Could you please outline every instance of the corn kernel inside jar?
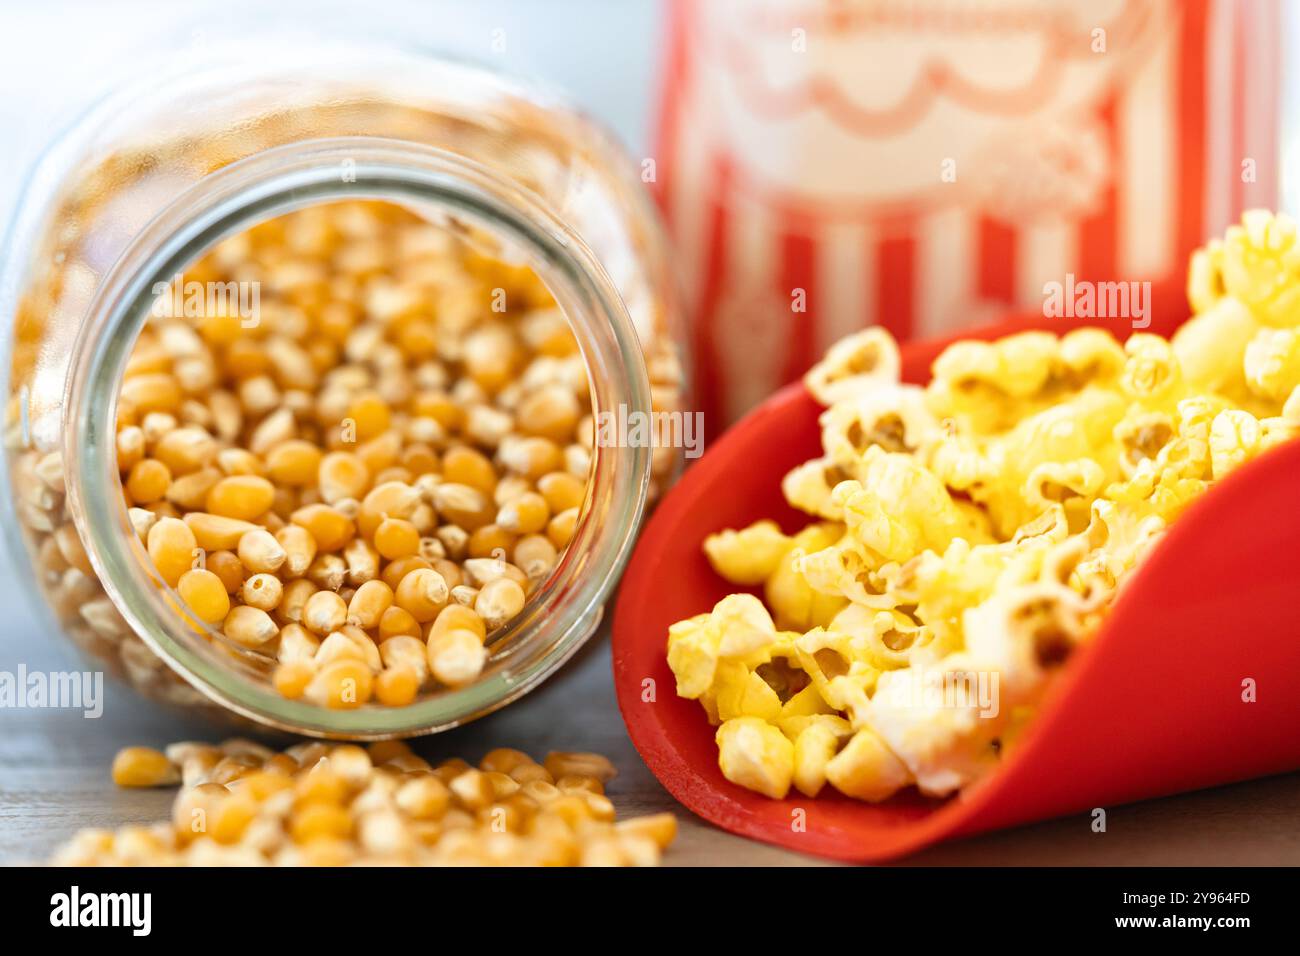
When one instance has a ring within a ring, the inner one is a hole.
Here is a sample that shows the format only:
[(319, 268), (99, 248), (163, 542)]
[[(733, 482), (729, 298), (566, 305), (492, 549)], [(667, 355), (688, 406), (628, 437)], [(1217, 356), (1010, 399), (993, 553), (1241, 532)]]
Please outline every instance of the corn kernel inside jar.
[(492, 634), (517, 615), (556, 565), (575, 528), (591, 470), (593, 427), (586, 367), (567, 321), (533, 270), (492, 257), (479, 244), (391, 203), (351, 201), (315, 206), (266, 222), (219, 244), (163, 289), (133, 352), (118, 398), (117, 460), (129, 515), (161, 581), (175, 590), (191, 616), (271, 665), (268, 678), (282, 695), (332, 708), (409, 705), (423, 693), (472, 684), (491, 656)]

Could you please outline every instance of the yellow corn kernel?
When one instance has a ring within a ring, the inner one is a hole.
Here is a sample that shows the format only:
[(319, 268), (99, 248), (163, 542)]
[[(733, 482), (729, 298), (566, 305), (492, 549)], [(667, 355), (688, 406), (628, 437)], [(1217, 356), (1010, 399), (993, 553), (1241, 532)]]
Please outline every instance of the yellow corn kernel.
[(154, 445), (152, 456), (165, 465), (173, 475), (186, 475), (210, 464), (218, 454), (218, 442), (201, 427), (189, 426), (175, 429), (162, 436)]
[(221, 579), (213, 572), (203, 569), (192, 569), (181, 576), (176, 587), (182, 599), (198, 618), (208, 623), (216, 623), (224, 620), (230, 608), (229, 596)]
[(616, 824), (616, 828), (620, 834), (633, 835), (647, 838), (662, 850), (667, 848), (675, 838), (677, 833), (677, 819), (673, 813), (660, 813), (627, 819)]
[(79, 533), (75, 524), (69, 523), (58, 528), (53, 537), (54, 544), (63, 560), (69, 565), (87, 575), (94, 574), (93, 567), (86, 552)]
[(300, 439), (290, 439), (275, 446), (266, 455), (267, 476), (278, 485), (294, 487), (306, 487), (316, 483), (323, 452), (311, 442)]
[(175, 785), (180, 782), (180, 770), (162, 753), (152, 748), (136, 746), (122, 749), (115, 756), (112, 767), (112, 777), (115, 784), (120, 787), (143, 788)]
[(448, 787), (455, 799), (466, 809), (477, 810), (487, 806), (493, 801), (495, 794), (487, 774), (470, 767), (448, 781)]
[(193, 473), (175, 478), (167, 490), (166, 497), (168, 502), (180, 508), (191, 511), (204, 509), (210, 492), (222, 478), (222, 472), (213, 468), (205, 468)]
[(313, 659), (318, 668), (333, 661), (346, 658), (361, 661), (370, 665), (366, 660), (366, 650), (359, 641), (355, 640), (352, 636), (342, 631), (335, 631), (322, 640)]
[(248, 578), (243, 584), (241, 591), (241, 596), (245, 604), (268, 612), (276, 609), (283, 597), (283, 584), (275, 575), (266, 573), (258, 573)]
[(167, 494), (172, 482), (172, 473), (165, 464), (154, 459), (147, 458), (138, 462), (131, 468), (125, 486), (132, 502), (141, 505), (148, 505), (160, 500)]
[(281, 567), (284, 574), (289, 577), (299, 577), (305, 573), (316, 556), (317, 542), (306, 529), (296, 524), (291, 524), (277, 530), (273, 536), (285, 553), (285, 559)]
[(341, 596), (332, 591), (320, 590), (309, 597), (302, 608), (301, 623), (312, 632), (321, 635), (326, 635), (343, 627), (347, 620), (347, 605)]
[(418, 636), (407, 634), (398, 634), (382, 640), (378, 647), (382, 668), (405, 667), (414, 669), (421, 685), (428, 678), (427, 650), (425, 642)]
[(469, 485), (450, 482), (443, 482), (432, 489), (431, 496), (433, 505), (444, 522), (458, 526), (470, 532), (486, 524), (490, 523), (494, 515), (491, 500), (485, 493)]
[(464, 576), (461, 571), (460, 565), (448, 559), (439, 559), (433, 562), (433, 569), (442, 575), (450, 589), (464, 583)]
[(399, 558), (386, 564), (380, 574), (380, 580), (395, 591), (404, 578), (413, 571), (421, 570), (432, 570), (434, 564), (416, 554), (413, 554), (406, 558)]
[(500, 462), (510, 471), (534, 480), (539, 480), (542, 476), (562, 470), (564, 466), (564, 452), (556, 442), (544, 437), (512, 437), (502, 444), (499, 454)]
[(347, 416), (355, 422), (357, 440), (363, 442), (368, 441), (387, 431), (391, 423), (391, 412), (387, 403), (376, 393), (370, 392), (355, 397), (349, 408)]
[(482, 620), (489, 631), (495, 630), (517, 615), (524, 607), (526, 597), (523, 587), (512, 579), (504, 577), (485, 583), (474, 600), (474, 610)]
[(194, 534), (182, 520), (174, 518), (160, 518), (150, 529), (147, 539), (147, 549), (154, 566), (169, 585), (175, 587), (182, 575), (194, 566), (197, 544)]
[(312, 595), (318, 590), (313, 582), (303, 577), (289, 582), (284, 586), (281, 601), (277, 609), (277, 614), (283, 621), (297, 623), (301, 621), (303, 608)]
[(186, 514), (183, 519), (195, 536), (198, 546), (208, 550), (229, 550), (235, 548), (243, 536), (258, 527), (250, 522), (196, 511)]
[(373, 540), (375, 548), (383, 558), (390, 560), (417, 554), (420, 546), (420, 534), (410, 521), (394, 518), (387, 518), (376, 528)]
[(177, 382), (171, 375), (163, 373), (132, 376), (124, 380), (119, 392), (120, 399), (142, 415), (151, 412), (170, 412), (178, 408), (183, 398), (183, 394)]
[(547, 525), (546, 532), (548, 538), (557, 549), (563, 549), (570, 541), (576, 528), (579, 515), (579, 508), (571, 508), (554, 516)]
[(383, 612), (378, 623), (379, 637), (380, 642), (386, 642), (391, 638), (403, 635), (419, 637), (421, 633), (420, 624), (409, 612), (399, 607), (393, 606)]
[(241, 605), (232, 608), (225, 618), (222, 629), (225, 635), (244, 647), (255, 648), (262, 646), (277, 636), (280, 630), (267, 612), (253, 607)]
[(426, 391), (416, 396), (412, 404), (412, 414), (421, 417), (431, 418), (438, 422), (444, 430), (454, 431), (460, 428), (464, 420), (464, 409), (447, 393), (439, 391)]
[(483, 620), (476, 611), (468, 607), (457, 604), (450, 604), (439, 612), (436, 618), (430, 626), (429, 637), (439, 636), (449, 631), (459, 629), (471, 630), (479, 636), (481, 642), (486, 639), (487, 629)]
[(206, 510), (211, 513), (226, 517), (252, 521), (262, 516), (271, 508), (275, 494), (275, 486), (265, 478), (251, 475), (238, 475), (224, 478), (217, 482), (207, 494)]
[(115, 444), (119, 471), (129, 473), (136, 463), (142, 460), (145, 448), (145, 439), (142, 430), (137, 426), (131, 425), (120, 429), (116, 435)]
[(519, 539), (511, 556), (512, 562), (526, 574), (530, 581), (537, 581), (544, 577), (556, 563), (559, 551), (546, 535), (535, 534), (525, 536)]
[(322, 499), (329, 504), (334, 504), (344, 499), (359, 499), (366, 491), (370, 483), (370, 474), (364, 463), (354, 453), (344, 452), (331, 452), (323, 457), (318, 468), (318, 476), (317, 481)]
[(288, 623), (281, 628), (276, 653), (277, 660), (282, 663), (299, 660), (313, 661), (320, 645), (320, 641), (299, 623)]
[(217, 466), (222, 473), (228, 476), (237, 475), (248, 475), (265, 476), (265, 467), (257, 456), (248, 450), (239, 448), (227, 448), (218, 452), (216, 458)]
[(320, 551), (332, 552), (340, 550), (355, 536), (356, 527), (353, 521), (328, 505), (314, 504), (303, 507), (292, 513), (290, 522), (303, 528), (311, 535)]
[(381, 481), (409, 481), (410, 476), (397, 466), (402, 446), (402, 434), (397, 431), (390, 431), (359, 446), (356, 450), (356, 457), (365, 467), (370, 479), (368, 486)]
[(389, 586), (380, 580), (370, 580), (358, 587), (347, 607), (347, 622), (368, 629), (378, 627), (386, 612), (391, 609), (395, 595)]
[(410, 520), (421, 502), (421, 496), (419, 490), (410, 484), (402, 481), (386, 481), (378, 484), (363, 497), (357, 517), (357, 527), (363, 535), (373, 536), (379, 525), (388, 518), (394, 518)]
[(362, 661), (342, 657), (330, 662), (320, 669), (305, 691), (305, 696), (314, 703), (334, 709), (349, 709), (361, 706), (369, 701), (373, 690), (373, 675), (368, 665)]
[(449, 589), (444, 578), (437, 572), (428, 568), (417, 568), (403, 577), (395, 589), (395, 604), (406, 611), (418, 622), (423, 623), (434, 619), (446, 604), (449, 598)]
[(301, 806), (295, 810), (290, 822), (289, 828), (292, 839), (297, 843), (304, 844), (324, 838), (337, 838), (342, 839), (351, 836), (353, 828), (353, 821), (347, 810), (331, 802), (311, 801)]
[(516, 539), (515, 535), (497, 524), (487, 524), (475, 530), (470, 536), (467, 543), (467, 554), (472, 558), (487, 558), (507, 555), (512, 550)]
[(381, 557), (378, 551), (362, 538), (355, 538), (343, 549), (343, 559), (346, 565), (346, 578), (349, 584), (358, 586), (376, 578), (379, 572)]
[(384, 668), (376, 677), (374, 692), (378, 702), (387, 706), (399, 707), (408, 705), (413, 702), (419, 690), (420, 678), (418, 673), (414, 668), (407, 666)]
[(277, 692), (288, 699), (297, 699), (303, 696), (307, 687), (316, 674), (316, 668), (310, 659), (294, 659), (278, 664), (273, 674), (272, 682)]
[(610, 760), (599, 754), (584, 752), (569, 752), (553, 751), (548, 753), (543, 763), (546, 770), (558, 781), (564, 777), (584, 777), (593, 778), (601, 783), (607, 783), (618, 774)]
[(458, 687), (470, 683), (480, 675), (489, 655), (477, 632), (465, 629), (453, 629), (430, 638), (427, 647), (429, 669), (433, 676), (444, 685)]
[(496, 522), (500, 527), (514, 534), (531, 534), (544, 530), (550, 519), (550, 510), (546, 500), (541, 494), (534, 492), (527, 492), (506, 503), (498, 512)]
[(585, 497), (586, 486), (582, 479), (563, 471), (556, 471), (544, 475), (537, 480), (537, 488), (544, 498), (550, 511), (556, 514), (574, 508), (580, 507)]
[(238, 558), (231, 552), (227, 550), (220, 550), (208, 554), (205, 567), (220, 579), (227, 594), (233, 594), (241, 588), (246, 572)]
[(479, 386), (491, 392), (498, 390), (508, 382), (514, 373), (516, 362), (516, 345), (512, 335), (502, 327), (486, 326), (472, 332), (465, 340), (462, 358), (467, 372)]
[(495, 748), (484, 755), (479, 764), (479, 769), (491, 773), (509, 774), (513, 770), (523, 764), (534, 762), (528, 754), (513, 748)]
[(346, 581), (347, 573), (347, 567), (345, 561), (336, 554), (318, 554), (309, 568), (306, 575), (306, 579), (312, 582), (319, 589), (337, 592), (342, 589)]
[(239, 559), (245, 568), (254, 573), (273, 573), (279, 570), (287, 558), (286, 552), (274, 535), (262, 528), (255, 527), (240, 537), (237, 552)]
[(563, 442), (570, 439), (582, 413), (578, 400), (569, 388), (561, 384), (552, 384), (537, 389), (523, 398), (516, 412), (519, 428), (523, 433), (545, 437), (557, 442)]

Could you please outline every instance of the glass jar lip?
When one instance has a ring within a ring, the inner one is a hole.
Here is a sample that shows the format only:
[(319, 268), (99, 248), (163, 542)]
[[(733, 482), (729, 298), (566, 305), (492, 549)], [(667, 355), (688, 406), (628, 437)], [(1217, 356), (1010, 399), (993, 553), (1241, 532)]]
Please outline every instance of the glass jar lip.
[(609, 592), (627, 560), (647, 501), (651, 470), (650, 448), (642, 445), (594, 446), (589, 489), (571, 542), (555, 571), (495, 641), (509, 650), (493, 657), (481, 679), (462, 688), (442, 690), (401, 709), (376, 706), (334, 710), (284, 698), (265, 680), (239, 671), (216, 633), (197, 625), (181, 636), (180, 598), (156, 577), (120, 495), (114, 442), (117, 392), (132, 346), (150, 310), (155, 285), (167, 282), (218, 241), (274, 216), (319, 203), (351, 199), (386, 200), (440, 210), (506, 239), (512, 249), (524, 253), (573, 326), (589, 373), (594, 415), (620, 407), (650, 415), (650, 385), (636, 330), (612, 281), (584, 241), (531, 191), (462, 156), (429, 146), (367, 137), (341, 137), (296, 142), (258, 153), (205, 177), (178, 196), (135, 238), (101, 284), (76, 341), (64, 405), (64, 456), (68, 464), (68, 503), (106, 593), (142, 640), (192, 686), (227, 709), (279, 730), (343, 739), (378, 739), (444, 730), (489, 713), (526, 693), (561, 666), (594, 631)]

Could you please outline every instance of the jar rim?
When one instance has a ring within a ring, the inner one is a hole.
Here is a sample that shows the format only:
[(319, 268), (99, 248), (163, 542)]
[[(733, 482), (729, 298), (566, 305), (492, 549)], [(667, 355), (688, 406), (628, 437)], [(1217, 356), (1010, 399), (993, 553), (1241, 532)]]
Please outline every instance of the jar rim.
[(330, 709), (284, 697), (250, 667), (221, 633), (183, 616), (181, 599), (156, 573), (128, 517), (119, 486), (115, 446), (117, 394), (132, 348), (153, 304), (156, 284), (168, 282), (219, 241), (269, 219), (312, 205), (362, 199), (393, 202), (468, 222), (505, 241), (531, 264), (574, 329), (591, 387), (593, 415), (621, 407), (650, 414), (650, 382), (635, 327), (611, 278), (583, 240), (532, 191), (463, 156), (422, 144), (368, 137), (339, 137), (294, 142), (257, 153), (203, 178), (182, 192), (134, 238), (96, 292), (74, 348), (63, 409), (69, 509), (82, 532), (88, 556), (110, 599), (145, 644), (192, 686), (227, 709), (277, 729), (342, 739), (379, 739), (445, 730), (498, 709), (541, 683), (582, 645), (599, 623), (604, 601), (627, 560), (645, 508), (652, 470), (649, 446), (594, 444), (588, 491), (570, 544), (550, 576), (492, 642), (507, 650), (493, 656), (480, 679), (461, 688), (439, 690), (407, 706)]

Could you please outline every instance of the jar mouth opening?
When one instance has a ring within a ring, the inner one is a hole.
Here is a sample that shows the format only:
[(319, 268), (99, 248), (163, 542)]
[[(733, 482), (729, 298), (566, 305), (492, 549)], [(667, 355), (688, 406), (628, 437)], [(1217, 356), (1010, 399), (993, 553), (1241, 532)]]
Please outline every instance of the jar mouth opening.
[(103, 281), (79, 335), (64, 405), (65, 461), (76, 463), (68, 475), (68, 504), (105, 591), (140, 638), (189, 684), (224, 707), (276, 729), (342, 739), (378, 739), (444, 730), (500, 708), (537, 685), (568, 659), (597, 627), (605, 598), (627, 560), (647, 501), (652, 453), (648, 445), (593, 443), (588, 489), (571, 540), (548, 577), (517, 616), (491, 637), (495, 652), (478, 680), (458, 689), (437, 689), (405, 707), (366, 706), (336, 710), (282, 697), (254, 664), (267, 656), (242, 649), (187, 614), (178, 595), (160, 579), (128, 518), (116, 461), (116, 398), (134, 345), (156, 300), (155, 288), (167, 285), (212, 246), (255, 225), (310, 206), (349, 200), (371, 200), (397, 204), (433, 221), (467, 224), (500, 241), (534, 269), (574, 331), (588, 376), (593, 416), (624, 409), (650, 416), (650, 387), (639, 338), (613, 282), (585, 243), (532, 192), (461, 156), (431, 147), (362, 136), (298, 142), (272, 149), (231, 165), (191, 186), (142, 230)]

